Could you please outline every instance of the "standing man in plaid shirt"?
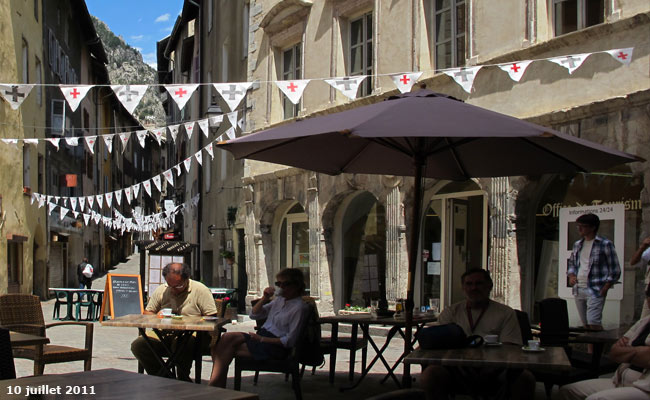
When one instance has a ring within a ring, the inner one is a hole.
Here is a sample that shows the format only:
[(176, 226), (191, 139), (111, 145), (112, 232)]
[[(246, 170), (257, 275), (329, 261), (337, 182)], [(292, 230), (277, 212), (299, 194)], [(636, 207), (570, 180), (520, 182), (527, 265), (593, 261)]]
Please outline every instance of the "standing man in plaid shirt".
[(571, 255), (568, 261), (567, 275), (569, 280), (569, 285), (573, 287), (573, 293), (580, 318), (586, 328), (598, 330), (602, 329), (602, 313), (608, 290), (620, 279), (621, 271), (616, 251), (611, 241), (597, 235), (600, 222), (599, 217), (591, 213), (582, 215), (576, 220), (578, 229), (581, 239), (575, 242)]

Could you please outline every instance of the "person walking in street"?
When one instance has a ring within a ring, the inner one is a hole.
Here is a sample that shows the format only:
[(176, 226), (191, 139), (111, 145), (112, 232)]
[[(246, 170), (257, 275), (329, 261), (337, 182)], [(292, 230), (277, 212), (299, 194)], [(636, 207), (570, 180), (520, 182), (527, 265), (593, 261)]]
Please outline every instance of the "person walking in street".
[(650, 304), (649, 306), (650, 299), (650, 237), (646, 237), (641, 243), (641, 244), (632, 257), (629, 263), (634, 266), (638, 264), (642, 261), (640, 267), (645, 269), (645, 278), (644, 280), (646, 288), (645, 291), (646, 295), (646, 299), (644, 302), (640, 319), (650, 316)]
[(571, 255), (568, 261), (567, 276), (572, 287), (578, 313), (584, 326), (589, 329), (602, 330), (602, 313), (608, 291), (620, 278), (621, 270), (614, 244), (609, 240), (597, 235), (600, 223), (598, 216), (588, 213), (576, 218), (577, 226), (581, 239), (575, 242)]
[(91, 289), (92, 283), (92, 279), (94, 271), (93, 266), (88, 262), (88, 258), (84, 257), (81, 262), (77, 267), (77, 273), (79, 285), (79, 289)]

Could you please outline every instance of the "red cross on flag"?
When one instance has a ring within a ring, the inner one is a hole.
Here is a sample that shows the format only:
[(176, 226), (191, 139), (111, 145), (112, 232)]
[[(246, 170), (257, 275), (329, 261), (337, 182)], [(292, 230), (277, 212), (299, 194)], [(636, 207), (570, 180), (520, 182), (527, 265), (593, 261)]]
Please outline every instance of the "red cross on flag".
[(16, 110), (22, 103), (28, 95), (32, 89), (34, 85), (29, 85), (25, 84), (19, 85), (0, 85), (0, 94), (10, 105), (13, 110)]
[(151, 183), (149, 179), (145, 181), (142, 184), (144, 188), (146, 193), (151, 197)]
[(183, 161), (187, 174), (188, 173), (190, 172), (191, 164), (191, 156)]
[(92, 209), (94, 205), (94, 196), (87, 196), (87, 200), (89, 209)]
[(99, 209), (103, 208), (104, 199), (104, 195), (103, 194), (100, 194), (96, 195), (97, 204)]
[(127, 110), (128, 112), (132, 114), (134, 110), (138, 105), (143, 97), (149, 85), (126, 85), (111, 85), (112, 89), (122, 104)]
[(170, 96), (176, 103), (179, 109), (182, 110), (187, 102), (189, 100), (193, 93), (198, 88), (199, 84), (175, 84), (173, 85), (165, 85), (165, 89), (166, 89)]
[(92, 155), (93, 153), (94, 155), (94, 146), (97, 139), (97, 136), (86, 136), (84, 138), (88, 148)]
[(122, 152), (123, 154), (125, 150), (129, 140), (131, 133), (132, 132), (126, 132), (124, 133), (120, 133), (119, 136), (120, 140), (122, 144)]
[(576, 54), (572, 55), (549, 58), (548, 61), (552, 62), (567, 69), (570, 75), (571, 74), (580, 67), (587, 57), (593, 53), (584, 53), (582, 54)]
[(192, 121), (184, 124), (184, 127), (189, 141), (191, 139), (194, 127), (194, 121)]
[(173, 186), (174, 185), (173, 180), (173, 173), (171, 169), (169, 169), (165, 171), (164, 170), (163, 174), (166, 179), (169, 183), (169, 184)]
[(207, 139), (209, 136), (209, 121), (208, 118), (197, 121), (197, 122), (200, 129)]
[(195, 153), (195, 157), (200, 166), (201, 164), (202, 166), (202, 152), (200, 149), (199, 151)]
[(65, 138), (65, 141), (68, 146), (78, 146), (78, 137), (68, 137), (70, 138)]
[(103, 135), (103, 138), (106, 146), (109, 153), (112, 153), (113, 145), (113, 139), (115, 135), (116, 134), (106, 134), (108, 135)]
[(122, 193), (122, 189), (120, 189), (114, 192), (114, 193), (116, 201), (118, 205), (121, 205)]
[(130, 187), (124, 189), (125, 196), (128, 204), (130, 204), (132, 199), (132, 192)]
[(91, 85), (59, 85), (62, 92), (70, 108), (73, 112), (77, 109), (80, 103), (89, 91), (93, 86)]
[(516, 82), (520, 81), (524, 73), (532, 61), (533, 60), (525, 60), (523, 61), (519, 61), (511, 63), (502, 64), (498, 65), (500, 69), (508, 73), (511, 79)]
[(159, 192), (161, 192), (161, 175), (156, 175), (156, 176), (152, 178), (152, 180), (154, 183)]
[(152, 132), (154, 137), (160, 146), (163, 139), (165, 135), (166, 128), (164, 127), (160, 128), (154, 129), (150, 132)]
[(248, 89), (252, 86), (253, 82), (241, 82), (237, 83), (217, 83), (213, 84), (214, 88), (217, 90), (229, 107), (232, 112), (237, 108), (241, 101), (245, 96)]
[(278, 87), (290, 101), (294, 104), (299, 104), (300, 100), (307, 85), (309, 84), (310, 80), (286, 80), (284, 81), (275, 81), (275, 83)]
[(85, 204), (86, 198), (84, 197), (80, 197), (78, 198), (79, 206), (79, 210), (83, 212), (85, 208)]
[(214, 159), (213, 148), (213, 144), (212, 142), (205, 146), (204, 148), (210, 156), (212, 160)]
[(358, 88), (363, 80), (368, 76), (364, 75), (360, 75), (358, 76), (342, 77), (338, 77), (331, 79), (324, 80), (330, 85), (339, 91), (344, 95), (353, 101), (357, 95)]
[(109, 208), (112, 206), (113, 192), (110, 192), (105, 194), (105, 199), (107, 204)]
[(136, 199), (137, 199), (139, 195), (140, 183), (135, 183), (137, 184), (132, 185), (133, 193), (133, 198)]
[(461, 68), (457, 68), (441, 71), (456, 81), (467, 93), (471, 93), (472, 86), (477, 73), (483, 66), (474, 66), (476, 67)]
[(146, 140), (146, 139), (148, 132), (147, 130), (140, 130), (135, 132), (138, 139), (140, 145), (143, 149), (145, 148)]
[(169, 132), (172, 138), (174, 144), (176, 142), (177, 134), (178, 136), (179, 128), (180, 124), (174, 124), (176, 125), (172, 125), (168, 126)]
[(625, 65), (629, 65), (632, 59), (632, 56), (634, 48), (624, 48), (622, 49), (615, 49), (606, 51), (606, 53), (608, 53), (615, 59)]
[(46, 140), (52, 144), (54, 147), (55, 145), (56, 150), (59, 151), (59, 146), (60, 138), (46, 138)]
[(391, 78), (396, 86), (400, 91), (402, 93), (410, 92), (412, 87), (417, 81), (419, 79), (423, 72), (411, 72), (409, 73), (402, 73), (394, 74), (390, 75)]

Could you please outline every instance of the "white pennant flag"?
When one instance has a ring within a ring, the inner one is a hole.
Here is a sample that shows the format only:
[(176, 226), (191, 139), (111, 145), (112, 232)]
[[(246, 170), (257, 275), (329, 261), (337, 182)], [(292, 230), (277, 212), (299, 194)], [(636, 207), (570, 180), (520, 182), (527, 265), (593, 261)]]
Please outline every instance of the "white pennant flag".
[(67, 207), (68, 205), (68, 197), (64, 197), (62, 198), (63, 202), (63, 205)]
[(84, 138), (88, 148), (92, 155), (93, 153), (94, 155), (94, 147), (97, 137), (98, 136), (85, 136)]
[(44, 196), (41, 196), (40, 200), (39, 198), (39, 203), (38, 207), (39, 209), (43, 207), (45, 204), (45, 200)]
[(177, 125), (172, 125), (168, 126), (169, 131), (173, 141), (173, 143), (175, 143), (179, 130), (179, 124), (175, 124)]
[(137, 183), (132, 186), (133, 190), (133, 198), (136, 199), (137, 199), (139, 195), (140, 183)]
[(18, 141), (17, 139), (1, 139), (4, 143), (8, 144), (17, 145)]
[(412, 87), (417, 81), (419, 79), (423, 72), (412, 72), (410, 73), (404, 73), (394, 74), (390, 75), (390, 76), (394, 83), (401, 93), (411, 92)]
[(244, 130), (244, 120), (243, 118), (238, 120), (237, 125), (242, 133)]
[(38, 197), (37, 193), (33, 193), (31, 196), (30, 201), (30, 205), (34, 205), (32, 204), (38, 199), (37, 195)]
[(101, 215), (96, 213), (95, 215), (94, 213), (94, 220), (97, 225), (101, 219)]
[(146, 139), (148, 132), (147, 130), (140, 130), (135, 132), (138, 139), (140, 145), (143, 149), (145, 148), (146, 140)]
[(99, 209), (103, 208), (103, 202), (104, 196), (103, 194), (100, 194), (96, 195), (96, 196), (98, 207)]
[(60, 197), (58, 196), (54, 196), (54, 199), (55, 203), (58, 203), (60, 199)]
[(223, 121), (224, 116), (223, 115), (219, 115), (217, 116), (211, 117), (208, 119), (210, 128), (211, 127), (219, 127), (220, 125)]
[(513, 81), (519, 82), (528, 67), (532, 62), (532, 60), (525, 60), (523, 61), (519, 61), (511, 63), (502, 64), (498, 65), (500, 69), (508, 73), (510, 77)]
[(153, 181), (155, 185), (159, 192), (161, 192), (161, 177), (160, 175), (156, 175), (156, 176), (152, 178)]
[(196, 154), (195, 152), (195, 157), (200, 166), (201, 164), (202, 166), (202, 152), (200, 149)]
[(48, 203), (48, 215), (52, 216), (51, 215), (51, 214), (53, 210), (57, 205), (53, 203)]
[(234, 127), (230, 127), (225, 133), (230, 140), (234, 139), (236, 136), (236, 132)]
[(343, 77), (339, 77), (331, 79), (324, 80), (333, 87), (338, 90), (344, 95), (353, 101), (357, 95), (358, 88), (361, 83), (367, 76), (365, 75), (361, 75), (359, 76)]
[(212, 142), (205, 146), (205, 150), (207, 151), (213, 161), (214, 158), (213, 149), (213, 144)]
[(197, 122), (201, 130), (207, 139), (208, 136), (209, 138), (209, 121), (207, 118), (205, 119), (200, 120)]
[(89, 196), (87, 198), (89, 210), (90, 209), (92, 210), (94, 203), (94, 196)]
[(242, 82), (238, 83), (218, 83), (212, 84), (215, 88), (220, 94), (229, 107), (231, 111), (234, 111), (239, 105), (242, 100), (245, 96), (248, 89), (252, 86), (253, 82)]
[(54, 147), (55, 145), (56, 150), (59, 151), (59, 146), (60, 138), (46, 138), (46, 140), (52, 144)]
[(177, 176), (180, 176), (182, 172), (181, 166), (180, 163), (173, 167), (175, 168), (177, 172)]
[(113, 145), (113, 139), (115, 135), (116, 134), (106, 134), (108, 135), (103, 135), (104, 141), (106, 146), (109, 153), (112, 153)]
[(194, 127), (194, 121), (192, 121), (184, 124), (185, 129), (188, 140), (191, 140), (192, 135)]
[(75, 197), (71, 197), (70, 200), (72, 210), (76, 210), (77, 208), (77, 198)]
[(169, 184), (173, 186), (173, 174), (171, 169), (167, 169), (169, 170), (164, 171), (163, 175), (164, 175), (166, 179), (169, 183)]
[(130, 204), (132, 199), (132, 194), (130, 186), (129, 188), (124, 188), (124, 192), (126, 196), (127, 203)]
[(78, 217), (79, 213), (76, 211), (72, 211), (75, 219)]
[(110, 193), (106, 193), (105, 196), (106, 202), (109, 208), (112, 207), (113, 192), (108, 192)]
[(615, 59), (625, 65), (629, 65), (631, 62), (634, 48), (625, 48), (621, 49), (615, 49), (606, 51), (606, 53), (608, 53)]
[(121, 205), (122, 193), (122, 189), (120, 189), (114, 192), (116, 201), (118, 205)]
[(60, 220), (63, 220), (69, 211), (69, 209), (62, 207), (60, 207)]
[(191, 172), (190, 171), (191, 165), (191, 158), (188, 158), (183, 161), (183, 162), (185, 166), (187, 173)]
[(38, 139), (23, 139), (24, 143), (24, 144), (37, 145), (38, 145)]
[(582, 54), (577, 54), (571, 55), (552, 58), (549, 58), (548, 61), (552, 62), (565, 68), (568, 70), (569, 74), (571, 74), (577, 69), (581, 66), (581, 65), (591, 53), (584, 53)]
[(79, 137), (68, 137), (70, 138), (65, 138), (66, 144), (70, 146), (78, 146), (78, 141)]
[(153, 134), (160, 147), (163, 138), (165, 134), (166, 128), (164, 127), (160, 128), (154, 129), (151, 131)]
[(134, 110), (137, 106), (143, 97), (149, 85), (111, 85), (111, 87), (118, 98), (127, 111), (132, 114)]
[(4, 99), (8, 102), (13, 110), (18, 109), (27, 96), (28, 96), (34, 85), (22, 84), (16, 85), (0, 85), (0, 93)]
[(147, 194), (151, 197), (151, 184), (150, 180), (147, 180), (142, 183), (142, 184)]
[(199, 85), (197, 84), (175, 84), (173, 85), (165, 85), (165, 89), (166, 89), (170, 96), (176, 103), (179, 109), (183, 109), (185, 105)]
[(287, 80), (285, 81), (275, 81), (276, 85), (293, 104), (299, 104), (300, 100), (307, 85), (309, 84), (310, 80)]
[(237, 124), (238, 111), (234, 111), (227, 114), (226, 115), (230, 123), (231, 127), (235, 128), (236, 130)]
[(85, 197), (80, 197), (78, 199), (80, 208), (80, 212), (81, 211), (83, 212), (85, 208)]
[(70, 108), (73, 112), (77, 109), (79, 105), (82, 100), (93, 86), (91, 85), (76, 85), (78, 86), (70, 85), (60, 85), (60, 88), (64, 96), (67, 101)]
[(91, 216), (88, 214), (83, 214), (83, 217), (85, 225), (87, 226), (89, 225), (89, 221)]
[(471, 93), (472, 86), (477, 73), (483, 66), (474, 66), (476, 67), (459, 68), (442, 71), (447, 75), (454, 79), (467, 93)]
[(125, 150), (127, 145), (130, 138), (131, 132), (126, 132), (124, 133), (120, 133), (119, 136), (120, 140), (122, 144), (122, 152), (123, 154)]

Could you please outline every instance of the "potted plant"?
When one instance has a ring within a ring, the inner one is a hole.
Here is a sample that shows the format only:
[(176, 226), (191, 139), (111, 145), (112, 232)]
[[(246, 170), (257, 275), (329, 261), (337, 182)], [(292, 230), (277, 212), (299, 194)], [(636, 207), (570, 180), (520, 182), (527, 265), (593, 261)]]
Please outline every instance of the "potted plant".
[(235, 255), (234, 252), (227, 250), (222, 250), (220, 253), (221, 256), (225, 259), (227, 263), (232, 265), (234, 263), (234, 259)]

